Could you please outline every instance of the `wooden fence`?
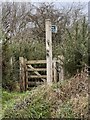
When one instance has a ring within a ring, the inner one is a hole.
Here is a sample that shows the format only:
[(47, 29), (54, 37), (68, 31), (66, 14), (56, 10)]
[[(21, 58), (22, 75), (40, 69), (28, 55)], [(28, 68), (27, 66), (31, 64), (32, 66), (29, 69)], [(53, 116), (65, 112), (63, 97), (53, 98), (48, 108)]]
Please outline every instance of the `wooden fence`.
[[(46, 64), (46, 60), (33, 60), (27, 61), (27, 59), (25, 59), (22, 57), (19, 58), (20, 64), (20, 90), (23, 91), (27, 91), (25, 90), (29, 89), (30, 86), (42, 84), (47, 82), (47, 73)], [(53, 77), (52, 78), (52, 82), (57, 82), (59, 80), (63, 80), (63, 70), (61, 66), (63, 66), (60, 64), (62, 64), (60, 60), (57, 60), (55, 57), (52, 62), (53, 69), (52, 70)], [(59, 67), (60, 65), (60, 69)]]

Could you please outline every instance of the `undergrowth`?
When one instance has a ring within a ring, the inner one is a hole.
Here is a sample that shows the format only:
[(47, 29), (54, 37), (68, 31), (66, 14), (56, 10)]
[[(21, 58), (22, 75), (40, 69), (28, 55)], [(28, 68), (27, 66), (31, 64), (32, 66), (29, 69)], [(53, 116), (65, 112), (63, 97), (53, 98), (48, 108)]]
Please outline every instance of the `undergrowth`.
[(57, 83), (52, 85), (53, 86), (46, 85), (42, 85), (29, 91), (22, 93), (10, 93), (6, 91), (3, 91), (3, 97), (2, 95), (3, 103), (2, 101), (3, 109), (3, 118), (87, 118), (88, 116), (88, 81), (87, 77), (83, 74), (80, 78), (77, 76), (76, 76), (68, 81), (60, 82)]

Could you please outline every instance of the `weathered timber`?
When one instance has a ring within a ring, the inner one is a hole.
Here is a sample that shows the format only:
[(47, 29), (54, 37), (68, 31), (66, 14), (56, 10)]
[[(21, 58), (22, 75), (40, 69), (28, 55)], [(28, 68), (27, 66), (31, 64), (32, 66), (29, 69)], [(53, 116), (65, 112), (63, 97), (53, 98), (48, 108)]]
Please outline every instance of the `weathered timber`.
[(26, 66), (27, 59), (25, 59), (25, 90), (29, 89), (28, 88), (28, 76), (27, 65)]
[(51, 23), (50, 19), (46, 19), (45, 24), (46, 38), (46, 53), (47, 67), (47, 84), (51, 85), (52, 83), (52, 36), (51, 27)]
[(27, 71), (46, 71), (46, 68), (37, 68), (31, 69), (27, 68)]
[(28, 61), (26, 62), (27, 66), (29, 64), (45, 64), (46, 62), (46, 60), (30, 60), (32, 61)]
[(24, 91), (25, 91), (25, 59), (23, 57), (19, 57), (20, 69), (20, 88), (21, 92)]
[(30, 78), (46, 78), (48, 76), (44, 75), (39, 76), (35, 75), (31, 75), (27, 77)]

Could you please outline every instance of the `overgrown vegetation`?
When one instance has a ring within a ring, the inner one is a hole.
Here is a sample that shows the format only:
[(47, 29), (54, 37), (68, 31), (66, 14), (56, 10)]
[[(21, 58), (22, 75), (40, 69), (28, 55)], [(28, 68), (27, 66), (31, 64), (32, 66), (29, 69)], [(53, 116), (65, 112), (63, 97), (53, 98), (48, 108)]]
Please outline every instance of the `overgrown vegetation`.
[[(87, 77), (85, 73), (82, 74), (82, 79), (77, 76), (76, 78), (71, 78), (73, 79), (68, 80), (63, 83), (60, 82), (51, 86), (45, 85), (40, 86), (36, 88), (33, 88), (33, 90), (27, 92), (22, 94), (16, 93), (9, 93), (5, 91), (3, 93), (3, 112), (3, 117), (10, 118), (81, 118), (85, 119), (88, 118), (88, 81)], [(67, 92), (68, 90), (68, 94)], [(6, 106), (8, 107), (5, 107)]]

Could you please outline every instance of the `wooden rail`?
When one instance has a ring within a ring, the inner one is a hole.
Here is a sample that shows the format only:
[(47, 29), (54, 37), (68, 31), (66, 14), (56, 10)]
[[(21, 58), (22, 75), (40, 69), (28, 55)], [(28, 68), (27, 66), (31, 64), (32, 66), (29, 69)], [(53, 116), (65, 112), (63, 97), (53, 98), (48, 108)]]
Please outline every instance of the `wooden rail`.
[(46, 71), (46, 68), (39, 68), (29, 69), (28, 67), (27, 71)]
[(29, 64), (45, 64), (46, 62), (46, 60), (30, 60), (32, 61), (28, 61), (26, 62), (27, 66)]
[(32, 75), (27, 78), (46, 78), (48, 76), (44, 75), (39, 76), (35, 75)]

